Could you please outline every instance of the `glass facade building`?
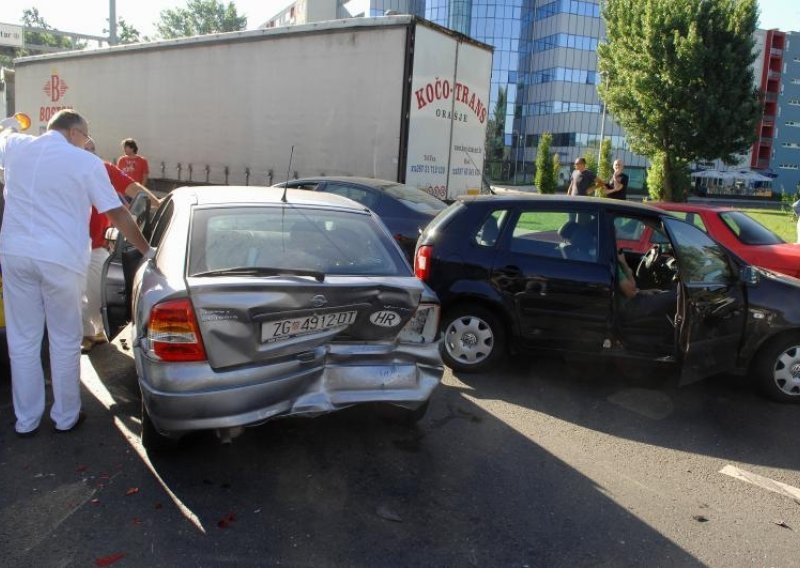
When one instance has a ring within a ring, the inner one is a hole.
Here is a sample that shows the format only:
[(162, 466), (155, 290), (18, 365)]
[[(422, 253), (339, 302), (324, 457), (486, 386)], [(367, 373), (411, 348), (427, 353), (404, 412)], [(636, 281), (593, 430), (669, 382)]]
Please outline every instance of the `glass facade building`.
[[(521, 181), (531, 179), (539, 137), (545, 132), (553, 133), (553, 151), (558, 152), (562, 164), (561, 183), (566, 183), (574, 158), (591, 153), (596, 156), (601, 138), (611, 140), (613, 157), (622, 159), (631, 178), (631, 188), (642, 187), (646, 160), (630, 152), (622, 130), (604, 110), (597, 93), (598, 81), (596, 48), (604, 33), (599, 0), (427, 0), (424, 17), (439, 24), (456, 30), (495, 47), (490, 102), (491, 116), (503, 115), (502, 127), (509, 168), (498, 175)], [(496, 168), (491, 174), (498, 176)]]

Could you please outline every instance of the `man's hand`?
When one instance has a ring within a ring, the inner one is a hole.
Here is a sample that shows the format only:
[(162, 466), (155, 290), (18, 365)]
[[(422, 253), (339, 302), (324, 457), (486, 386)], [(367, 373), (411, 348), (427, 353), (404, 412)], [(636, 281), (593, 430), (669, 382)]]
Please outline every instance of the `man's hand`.
[(0, 121), (0, 130), (8, 129), (18, 133), (21, 129), (21, 125), (15, 116), (11, 116)]

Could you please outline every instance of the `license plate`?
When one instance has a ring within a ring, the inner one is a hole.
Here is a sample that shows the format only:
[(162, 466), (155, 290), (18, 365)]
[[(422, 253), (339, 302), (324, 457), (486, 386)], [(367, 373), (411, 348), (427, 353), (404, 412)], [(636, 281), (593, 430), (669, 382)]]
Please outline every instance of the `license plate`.
[(345, 327), (353, 323), (356, 318), (357, 310), (312, 315), (303, 317), (286, 319), (262, 323), (262, 342), (269, 343), (280, 341), (316, 332)]

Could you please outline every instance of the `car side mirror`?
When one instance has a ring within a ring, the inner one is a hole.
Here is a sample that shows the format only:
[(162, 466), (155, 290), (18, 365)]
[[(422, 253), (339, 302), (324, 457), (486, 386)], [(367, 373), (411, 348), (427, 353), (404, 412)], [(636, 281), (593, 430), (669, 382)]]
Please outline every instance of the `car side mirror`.
[(754, 267), (750, 265), (746, 265), (741, 269), (740, 274), (740, 278), (742, 282), (749, 286), (754, 286), (759, 283), (760, 277), (758, 270)]

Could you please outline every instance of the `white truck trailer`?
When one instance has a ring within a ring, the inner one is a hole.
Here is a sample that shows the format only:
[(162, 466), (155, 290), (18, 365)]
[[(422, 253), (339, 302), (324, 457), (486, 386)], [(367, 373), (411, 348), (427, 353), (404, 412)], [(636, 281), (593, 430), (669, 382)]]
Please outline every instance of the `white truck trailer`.
[(31, 115), (34, 133), (44, 131), (49, 118), (61, 108), (74, 108), (87, 117), (100, 155), (110, 160), (121, 154), (120, 140), (129, 137), (137, 139), (141, 154), (148, 158), (154, 186), (198, 183), (268, 185), (294, 177), (318, 175), (354, 175), (395, 180), (413, 185), (444, 199), (480, 191), (493, 48), (411, 15), (329, 21), (289, 27), (220, 34), (22, 58), (16, 61), (16, 110)]

